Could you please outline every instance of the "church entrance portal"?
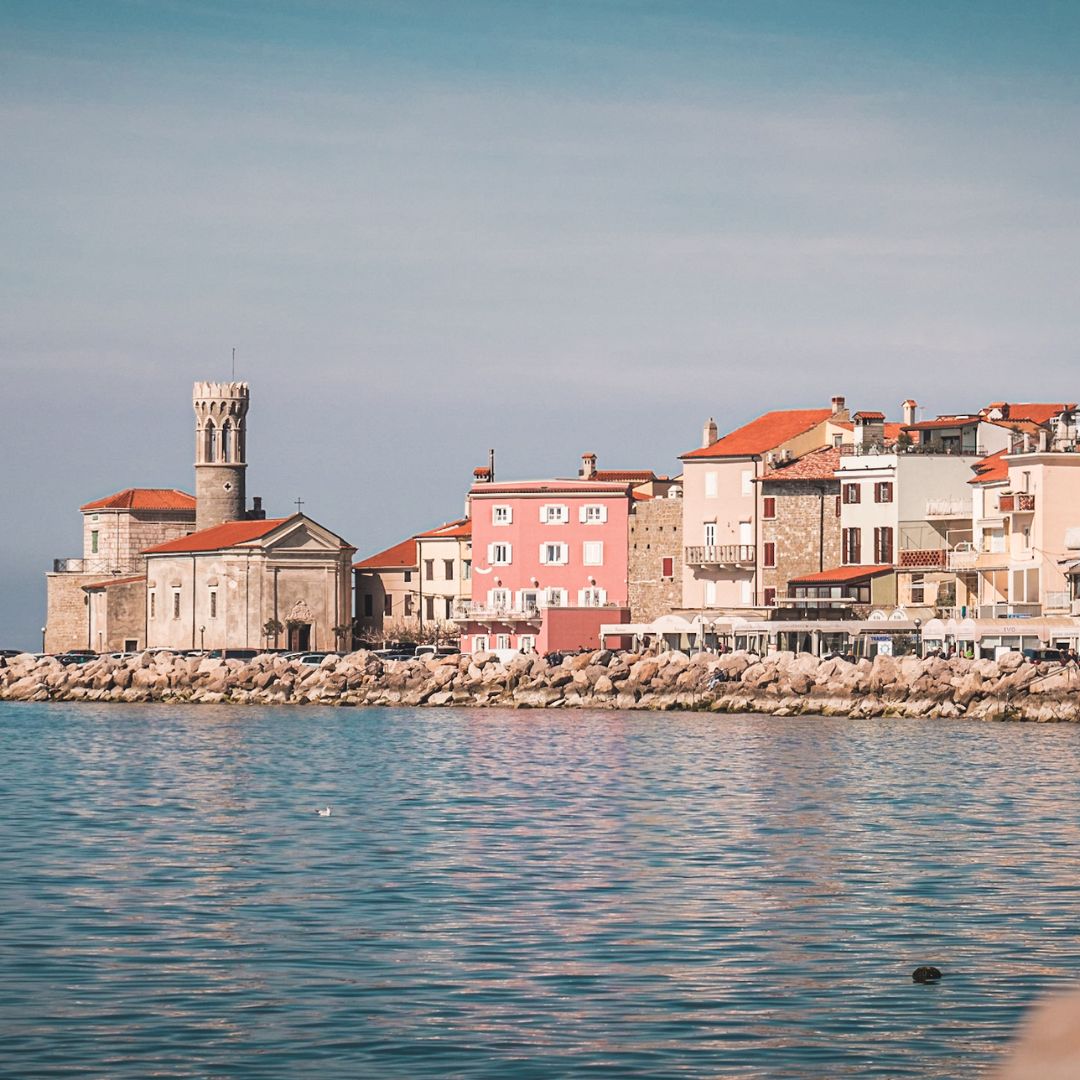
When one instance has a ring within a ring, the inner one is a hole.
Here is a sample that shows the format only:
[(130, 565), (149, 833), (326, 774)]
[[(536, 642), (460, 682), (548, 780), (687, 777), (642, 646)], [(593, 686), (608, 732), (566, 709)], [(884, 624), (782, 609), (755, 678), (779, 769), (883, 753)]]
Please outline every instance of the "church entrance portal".
[(289, 624), (288, 629), (288, 650), (292, 652), (301, 652), (311, 650), (311, 623), (302, 624)]

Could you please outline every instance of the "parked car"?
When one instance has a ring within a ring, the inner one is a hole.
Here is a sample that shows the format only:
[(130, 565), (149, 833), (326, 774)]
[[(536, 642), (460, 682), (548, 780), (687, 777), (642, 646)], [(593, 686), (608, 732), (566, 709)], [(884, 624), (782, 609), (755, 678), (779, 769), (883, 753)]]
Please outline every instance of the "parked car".
[(1034, 663), (1055, 662), (1063, 662), (1068, 658), (1066, 654), (1063, 650), (1050, 648), (1029, 648), (1023, 650), (1023, 654), (1026, 659)]
[(63, 665), (81, 665), (89, 663), (98, 658), (97, 654), (93, 653), (79, 652), (69, 652), (56, 655), (56, 657)]
[(373, 655), (383, 660), (411, 660), (416, 658), (416, 651), (403, 651), (392, 648), (386, 648), (371, 651)]
[(0, 649), (0, 658), (11, 658), (23, 654), (23, 650), (13, 649)]
[(196, 652), (194, 655), (203, 655), (209, 658), (216, 659), (232, 659), (248, 661), (252, 660), (261, 655), (265, 654), (267, 650), (263, 649), (237, 648), (231, 648), (224, 650), (217, 649), (201, 653)]
[(340, 656), (344, 654), (332, 651), (317, 651), (300, 654), (297, 659), (300, 664), (314, 666), (318, 666), (329, 656)]
[(461, 651), (459, 647), (447, 645), (440, 645), (424, 644), (416, 646), (414, 654), (418, 657), (426, 657), (459, 655)]

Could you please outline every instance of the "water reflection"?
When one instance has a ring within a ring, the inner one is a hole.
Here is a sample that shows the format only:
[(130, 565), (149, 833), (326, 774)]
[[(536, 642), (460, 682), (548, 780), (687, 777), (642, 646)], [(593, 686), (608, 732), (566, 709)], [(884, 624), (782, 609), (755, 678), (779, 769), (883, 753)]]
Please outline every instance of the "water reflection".
[[(974, 1075), (987, 1067), (1032, 997), (1075, 976), (1080, 945), (1075, 938), (1078, 732), (1068, 727), (655, 715), (0, 705), (0, 741), (8, 768), (0, 826), (0, 895), (3, 909), (0, 1070), (9, 1075), (261, 1075), (316, 1071), (329, 1076), (655, 1076)], [(948, 972), (939, 986), (914, 986), (909, 970), (929, 961)], [(319, 819), (313, 808), (330, 803), (335, 816)]]

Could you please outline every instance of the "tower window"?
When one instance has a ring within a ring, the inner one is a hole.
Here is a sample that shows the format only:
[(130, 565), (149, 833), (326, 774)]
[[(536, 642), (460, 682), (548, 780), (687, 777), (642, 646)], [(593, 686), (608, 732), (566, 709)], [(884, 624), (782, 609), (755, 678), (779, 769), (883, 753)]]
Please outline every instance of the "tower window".
[(206, 460), (212, 462), (216, 460), (217, 456), (217, 431), (215, 426), (211, 420), (208, 424), (206, 438)]
[(96, 555), (99, 551), (99, 530), (91, 530), (91, 552)]
[(225, 421), (221, 434), (221, 458), (223, 462), (228, 463), (231, 461), (231, 454), (232, 450), (231, 443), (232, 429), (229, 421)]

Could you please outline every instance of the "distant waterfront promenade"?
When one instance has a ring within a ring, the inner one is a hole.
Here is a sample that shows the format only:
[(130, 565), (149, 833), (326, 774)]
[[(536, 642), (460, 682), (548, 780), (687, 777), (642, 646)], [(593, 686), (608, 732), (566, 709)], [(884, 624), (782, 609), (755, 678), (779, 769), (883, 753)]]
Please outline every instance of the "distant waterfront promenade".
[(100, 657), (82, 665), (65, 666), (55, 658), (26, 655), (10, 659), (0, 671), (0, 701), (187, 702), (198, 704), (373, 706), (436, 706), (709, 711), (789, 715), (932, 717), (1049, 722), (1080, 720), (1080, 675), (1075, 664), (1034, 664), (1015, 652), (994, 660), (878, 656), (853, 662), (782, 652), (763, 657), (743, 652), (725, 654), (668, 652), (653, 656), (600, 650), (568, 656), (556, 664), (537, 656), (520, 656), (503, 663), (494, 654), (456, 655), (434, 659), (386, 660), (366, 651), (328, 657), (315, 667), (271, 653), (246, 661), (149, 652), (125, 658)]

